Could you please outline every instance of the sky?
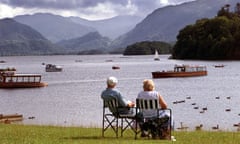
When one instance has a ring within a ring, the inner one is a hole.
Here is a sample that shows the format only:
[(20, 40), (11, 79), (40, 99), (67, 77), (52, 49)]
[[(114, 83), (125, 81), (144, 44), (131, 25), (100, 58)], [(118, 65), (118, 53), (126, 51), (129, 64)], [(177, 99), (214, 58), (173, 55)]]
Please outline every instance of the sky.
[(76, 16), (90, 20), (97, 20), (110, 18), (115, 16), (124, 15), (135, 15), (144, 17), (149, 14), (156, 9), (168, 5), (174, 5), (190, 1), (195, 1), (193, 0), (0, 0), (0, 19), (8, 17), (13, 17), (17, 15), (30, 14), (39, 13), (37, 12), (46, 13), (50, 13), (59, 15), (67, 17), (70, 16)]

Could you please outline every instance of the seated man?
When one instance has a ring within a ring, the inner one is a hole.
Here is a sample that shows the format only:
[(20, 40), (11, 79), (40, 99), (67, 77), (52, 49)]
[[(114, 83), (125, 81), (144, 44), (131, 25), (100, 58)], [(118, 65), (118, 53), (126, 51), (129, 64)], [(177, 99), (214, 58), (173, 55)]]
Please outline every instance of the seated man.
[[(117, 83), (118, 83), (118, 82), (117, 78), (113, 77), (109, 77), (108, 79), (107, 77), (107, 88), (102, 92), (101, 97), (104, 100), (109, 100), (113, 98), (117, 99), (118, 103), (118, 106), (123, 108), (119, 108), (118, 111), (121, 114), (134, 114), (135, 110), (133, 108), (135, 104), (132, 102), (127, 100), (121, 95), (120, 91), (119, 91), (115, 88)], [(114, 115), (115, 111), (110, 109), (110, 110)]]

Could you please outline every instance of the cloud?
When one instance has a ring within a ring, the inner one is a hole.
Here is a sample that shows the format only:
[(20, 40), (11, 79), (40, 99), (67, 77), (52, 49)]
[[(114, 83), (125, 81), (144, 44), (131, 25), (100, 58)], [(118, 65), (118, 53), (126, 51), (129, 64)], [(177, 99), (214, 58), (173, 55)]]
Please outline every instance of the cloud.
[(167, 5), (172, 4), (176, 4), (188, 1), (194, 1), (192, 0), (0, 0), (0, 18), (6, 15), (11, 15), (24, 14), (28, 13), (31, 14), (37, 12), (50, 12), (56, 14), (61, 14), (65, 16), (79, 16), (84, 18), (93, 19), (99, 19), (108, 18), (119, 15), (134, 15), (145, 16), (153, 11), (158, 8)]
[[(2, 3), (16, 7), (33, 8), (44, 8), (61, 9), (72, 9), (81, 8), (92, 7), (96, 6), (100, 3), (104, 3), (110, 1), (108, 0), (1, 0)], [(119, 1), (114, 2), (116, 1), (112, 2), (117, 4), (119, 3), (123, 4), (126, 3), (126, 0), (117, 0)]]

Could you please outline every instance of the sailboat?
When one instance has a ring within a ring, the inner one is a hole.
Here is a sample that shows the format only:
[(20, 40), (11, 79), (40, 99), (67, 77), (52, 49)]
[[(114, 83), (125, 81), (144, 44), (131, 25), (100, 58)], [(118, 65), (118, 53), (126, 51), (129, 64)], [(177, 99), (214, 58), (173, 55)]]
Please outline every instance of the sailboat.
[(159, 61), (160, 59), (158, 53), (157, 49), (156, 51), (155, 49), (155, 54), (154, 59), (155, 61)]

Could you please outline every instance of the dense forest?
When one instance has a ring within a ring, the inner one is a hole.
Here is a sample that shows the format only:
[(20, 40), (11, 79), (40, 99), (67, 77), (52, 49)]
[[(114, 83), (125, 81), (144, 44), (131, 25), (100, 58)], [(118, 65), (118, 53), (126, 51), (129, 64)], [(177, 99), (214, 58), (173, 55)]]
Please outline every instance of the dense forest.
[(211, 19), (204, 18), (196, 21), (196, 23), (192, 25), (188, 25), (180, 31), (177, 37), (177, 41), (173, 48), (172, 54), (172, 58), (177, 59), (196, 59), (215, 60), (240, 59), (240, 3), (237, 3), (233, 11), (230, 11), (230, 7), (229, 3), (224, 6), (218, 11), (217, 16)]
[(172, 49), (172, 47), (169, 43), (156, 41), (145, 41), (141, 42), (138, 42), (134, 44), (127, 46), (127, 47), (124, 52), (123, 54), (126, 55), (150, 55), (155, 53), (155, 50), (157, 50), (159, 54), (170, 54)]

